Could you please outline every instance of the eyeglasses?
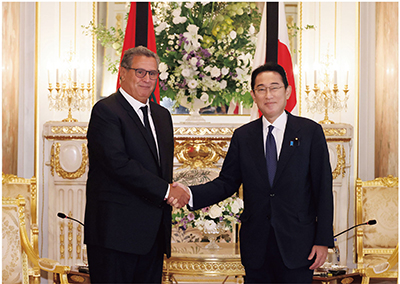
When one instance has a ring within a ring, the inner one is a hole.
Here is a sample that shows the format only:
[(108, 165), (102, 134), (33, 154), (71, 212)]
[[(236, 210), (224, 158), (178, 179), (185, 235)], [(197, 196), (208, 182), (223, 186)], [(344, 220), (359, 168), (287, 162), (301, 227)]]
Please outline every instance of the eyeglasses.
[(136, 77), (140, 78), (144, 78), (147, 74), (148, 72), (150, 80), (156, 80), (159, 74), (159, 72), (155, 70), (152, 70), (148, 71), (144, 69), (138, 68), (130, 68), (125, 67), (126, 69), (131, 70), (135, 70), (135, 73)]
[(275, 86), (265, 87), (263, 86), (258, 88), (254, 90), (256, 94), (261, 95), (266, 95), (268, 90), (271, 94), (275, 94), (279, 91), (278, 90), (285, 86), (281, 85), (276, 85), (278, 86), (273, 85)]

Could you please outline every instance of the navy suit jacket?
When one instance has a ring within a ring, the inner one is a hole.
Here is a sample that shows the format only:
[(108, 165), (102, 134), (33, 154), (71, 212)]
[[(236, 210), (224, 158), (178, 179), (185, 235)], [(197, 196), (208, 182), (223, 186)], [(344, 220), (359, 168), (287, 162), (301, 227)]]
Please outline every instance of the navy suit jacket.
[(308, 119), (294, 116), (289, 113), (274, 181), (272, 187), (269, 183), (264, 152), (262, 122), (261, 118), (236, 129), (232, 137), (230, 146), (219, 176), (214, 180), (203, 185), (191, 186), (194, 204), (193, 209), (198, 209), (218, 202), (232, 195), (243, 183), (244, 210), (241, 216), (240, 245), (242, 262), (244, 266), (255, 269), (259, 268), (263, 264), (268, 246), (267, 239), (271, 225), (274, 229), (280, 251), (285, 265), (292, 269), (310, 265), (312, 261), (307, 260), (313, 245), (333, 246), (333, 211), (332, 176), (327, 145), (323, 131), (320, 125)]
[(87, 134), (89, 155), (89, 169), (86, 192), (86, 205), (84, 235), (86, 244), (95, 245), (124, 252), (139, 254), (147, 254), (153, 246), (160, 228), (163, 232), (165, 244), (165, 252), (170, 257), (171, 221), (171, 207), (164, 200), (168, 185), (172, 181), (173, 159), (174, 146), (172, 120), (169, 111), (155, 103), (150, 102), (151, 113), (157, 135), (160, 160), (160, 165), (157, 159), (157, 155), (150, 146), (149, 138), (145, 128), (138, 115), (122, 94), (118, 92), (96, 103), (93, 108)]

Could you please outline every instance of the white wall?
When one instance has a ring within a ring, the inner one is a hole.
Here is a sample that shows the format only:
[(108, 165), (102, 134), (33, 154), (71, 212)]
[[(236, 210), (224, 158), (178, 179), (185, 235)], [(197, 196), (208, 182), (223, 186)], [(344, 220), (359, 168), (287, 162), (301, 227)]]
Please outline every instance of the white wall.
[[(301, 50), (302, 60), (302, 75), (301, 98), (302, 102), (301, 115), (312, 119), (316, 121), (320, 121), (324, 119), (324, 113), (312, 113), (307, 111), (304, 76), (307, 70), (309, 88), (314, 88), (314, 80), (313, 71), (315, 62), (319, 62), (328, 54), (337, 60), (338, 72), (337, 76), (339, 92), (343, 95), (342, 91), (344, 87), (346, 78), (346, 71), (349, 71), (348, 88), (349, 99), (347, 105), (347, 111), (343, 111), (335, 113), (329, 111), (329, 119), (337, 123), (345, 123), (354, 126), (354, 137), (352, 143), (352, 152), (345, 155), (350, 158), (352, 166), (350, 173), (350, 179), (348, 195), (348, 212), (336, 212), (335, 217), (343, 219), (339, 221), (345, 223), (350, 227), (354, 224), (354, 193), (357, 164), (354, 157), (357, 150), (358, 130), (358, 125), (357, 118), (359, 89), (358, 84), (360, 78), (358, 62), (359, 58), (359, 49), (358, 51), (359, 40), (358, 36), (359, 30), (359, 3), (351, 2), (304, 2), (302, 11), (303, 25), (314, 25), (317, 30), (307, 30), (302, 32), (302, 46)], [(352, 256), (353, 242), (353, 231), (347, 234), (347, 240), (342, 236), (340, 241), (347, 241), (347, 266), (354, 267)]]

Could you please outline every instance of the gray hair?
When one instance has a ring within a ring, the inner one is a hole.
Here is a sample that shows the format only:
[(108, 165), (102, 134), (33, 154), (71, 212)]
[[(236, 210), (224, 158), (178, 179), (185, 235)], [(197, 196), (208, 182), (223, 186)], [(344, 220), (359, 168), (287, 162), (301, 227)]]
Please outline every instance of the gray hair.
[(148, 57), (155, 58), (157, 63), (157, 71), (160, 61), (160, 60), (157, 54), (147, 48), (143, 46), (139, 46), (137, 47), (131, 48), (125, 51), (121, 62), (121, 67), (127, 68), (127, 69), (131, 68), (132, 63), (134, 56), (144, 56)]

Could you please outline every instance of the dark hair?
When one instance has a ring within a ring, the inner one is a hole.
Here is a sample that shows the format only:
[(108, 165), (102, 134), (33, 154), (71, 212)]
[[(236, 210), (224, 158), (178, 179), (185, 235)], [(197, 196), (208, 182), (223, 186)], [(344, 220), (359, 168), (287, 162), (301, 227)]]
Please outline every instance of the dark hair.
[(131, 68), (132, 63), (134, 56), (143, 56), (155, 58), (157, 63), (157, 69), (160, 62), (160, 60), (157, 54), (143, 46), (139, 46), (137, 47), (131, 48), (125, 51), (123, 57), (121, 61), (121, 67), (127, 68)]
[(269, 71), (274, 72), (276, 72), (280, 74), (282, 78), (285, 88), (285, 89), (289, 86), (286, 73), (283, 67), (280, 65), (276, 63), (272, 62), (268, 62), (263, 65), (260, 66), (253, 71), (251, 77), (251, 89), (254, 90), (256, 77), (260, 74), (260, 73)]

